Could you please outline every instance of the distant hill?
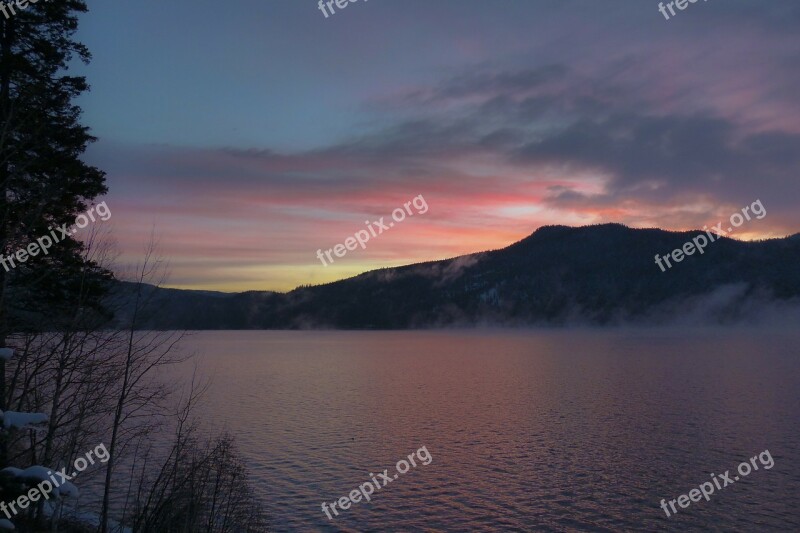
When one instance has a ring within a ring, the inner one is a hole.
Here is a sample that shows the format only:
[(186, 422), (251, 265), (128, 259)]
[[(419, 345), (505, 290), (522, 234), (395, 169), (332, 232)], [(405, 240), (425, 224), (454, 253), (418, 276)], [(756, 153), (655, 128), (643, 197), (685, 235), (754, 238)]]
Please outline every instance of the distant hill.
[(667, 255), (702, 232), (671, 232), (655, 229), (632, 229), (615, 223), (584, 227), (546, 226), (507, 248), (438, 261), (377, 270), (325, 285), (299, 288), (288, 293), (252, 292), (233, 294), (153, 288), (153, 309), (160, 312), (145, 326), (158, 329), (302, 329), (306, 328), (395, 329), (487, 325), (603, 325), (623, 323), (719, 323), (732, 322), (768, 312), (785, 318), (787, 309), (794, 309), (800, 295), (800, 235), (756, 242), (745, 242), (724, 238), (708, 245), (703, 255), (696, 253), (664, 272), (655, 264), (654, 255)]

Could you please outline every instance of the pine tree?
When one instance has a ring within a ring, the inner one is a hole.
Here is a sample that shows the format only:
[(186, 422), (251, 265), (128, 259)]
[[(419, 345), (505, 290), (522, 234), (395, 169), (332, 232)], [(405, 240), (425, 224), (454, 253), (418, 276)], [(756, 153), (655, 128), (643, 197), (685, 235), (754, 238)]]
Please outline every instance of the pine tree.
[[(89, 61), (90, 55), (86, 47), (74, 39), (79, 14), (87, 10), (84, 0), (60, 0), (29, 3), (25, 9), (7, 7), (0, 15), (0, 253), (4, 258), (23, 249), (65, 224), (71, 227), (77, 215), (86, 210), (96, 197), (106, 192), (104, 173), (79, 159), (94, 138), (80, 122), (81, 109), (73, 103), (74, 99), (89, 88), (84, 77), (69, 75), (69, 68), (74, 60)], [(50, 248), (48, 254), (39, 254), (8, 269), (8, 262), (0, 267), (0, 347), (5, 347), (9, 333), (29, 329), (45, 321), (52, 330), (60, 330), (86, 309), (97, 308), (111, 274), (82, 256), (83, 244), (70, 235)], [(0, 358), (0, 410), (6, 410), (5, 362)], [(5, 438), (0, 437), (0, 466), (6, 465), (7, 455)]]

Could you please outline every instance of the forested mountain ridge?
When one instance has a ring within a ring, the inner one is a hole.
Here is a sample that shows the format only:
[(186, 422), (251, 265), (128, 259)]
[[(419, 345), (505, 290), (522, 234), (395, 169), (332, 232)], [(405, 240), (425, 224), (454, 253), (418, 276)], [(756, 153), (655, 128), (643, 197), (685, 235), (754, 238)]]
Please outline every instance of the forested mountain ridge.
[(557, 325), (566, 324), (665, 323), (686, 314), (687, 306), (708, 308), (707, 322), (725, 322), (744, 319), (755, 303), (789, 303), (800, 295), (800, 240), (797, 236), (753, 242), (722, 238), (708, 245), (703, 254), (695, 253), (664, 271), (655, 263), (655, 254), (665, 256), (704, 232), (670, 232), (657, 229), (631, 229), (617, 223), (582, 227), (546, 226), (507, 248), (444, 260), (370, 271), (359, 276), (319, 286), (299, 288), (285, 294), (257, 291), (233, 294), (153, 288), (153, 310), (160, 310), (146, 325), (158, 329), (293, 329), (316, 328), (359, 329), (395, 329), (485, 325)]

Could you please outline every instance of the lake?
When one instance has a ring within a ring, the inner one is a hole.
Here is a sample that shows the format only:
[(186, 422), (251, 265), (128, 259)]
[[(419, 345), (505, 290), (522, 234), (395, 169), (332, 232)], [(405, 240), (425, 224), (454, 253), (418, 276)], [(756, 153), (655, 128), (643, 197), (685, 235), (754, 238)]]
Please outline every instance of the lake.
[[(203, 418), (234, 433), (275, 531), (508, 531), (799, 530), (800, 518), (800, 332), (718, 328), (714, 329), (412, 331), (390, 332), (282, 332), (238, 331), (194, 333), (183, 345), (197, 353), (201, 373), (213, 378), (203, 409)], [(675, 499), (719, 475), (766, 450), (775, 461), (771, 469), (762, 468), (667, 518), (659, 501)], [(372, 480), (370, 474), (379, 479), (370, 502), (359, 501), (329, 520), (322, 508)], [(379, 472), (397, 473), (396, 463), (424, 446), (432, 460), (426, 465), (415, 455), (417, 465), (382, 488)]]

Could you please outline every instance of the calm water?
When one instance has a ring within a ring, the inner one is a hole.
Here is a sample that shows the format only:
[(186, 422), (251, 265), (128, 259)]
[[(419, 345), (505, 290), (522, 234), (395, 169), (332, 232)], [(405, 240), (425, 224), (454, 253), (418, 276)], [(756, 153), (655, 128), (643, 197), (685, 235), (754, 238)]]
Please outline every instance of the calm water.
[[(434, 332), (206, 332), (195, 334), (185, 344), (198, 353), (202, 371), (214, 377), (205, 408), (210, 419), (235, 432), (275, 531), (565, 531), (676, 530), (797, 531), (800, 522), (800, 333), (735, 330), (639, 331)], [(668, 519), (658, 505), (662, 498), (673, 499), (719, 474), (768, 448), (776, 464), (769, 470), (761, 469)], [(395, 463), (424, 445), (434, 459), (428, 466), (419, 465), (373, 495), (372, 503), (359, 502), (330, 522), (320, 508), (323, 501), (333, 502), (385, 469), (395, 473)]]

